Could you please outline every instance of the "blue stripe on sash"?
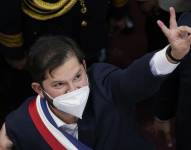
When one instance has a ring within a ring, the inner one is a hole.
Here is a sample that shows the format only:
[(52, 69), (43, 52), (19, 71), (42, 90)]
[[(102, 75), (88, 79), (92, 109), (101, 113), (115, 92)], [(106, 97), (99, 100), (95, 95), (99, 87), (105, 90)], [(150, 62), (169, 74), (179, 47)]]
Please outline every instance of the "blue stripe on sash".
[(43, 100), (41, 99), (40, 101), (42, 109), (45, 115), (48, 120), (53, 126), (57, 128), (57, 126), (55, 122), (50, 114), (46, 104), (46, 100), (44, 98)]
[(48, 120), (52, 125), (63, 133), (66, 138), (68, 138), (68, 140), (74, 144), (79, 150), (93, 150), (87, 146), (86, 145), (82, 143), (71, 135), (59, 128), (58, 127), (56, 124), (56, 123), (53, 119), (49, 112), (46, 104), (46, 100), (42, 99), (44, 100), (40, 100), (41, 105), (43, 112)]

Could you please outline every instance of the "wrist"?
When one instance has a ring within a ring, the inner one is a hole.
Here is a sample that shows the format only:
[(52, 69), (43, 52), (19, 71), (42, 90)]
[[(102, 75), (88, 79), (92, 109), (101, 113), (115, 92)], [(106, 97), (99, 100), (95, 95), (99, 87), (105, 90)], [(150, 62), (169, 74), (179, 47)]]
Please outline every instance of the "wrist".
[(169, 46), (166, 51), (166, 54), (167, 58), (170, 62), (175, 64), (180, 63), (183, 59), (184, 58), (180, 59), (176, 58), (172, 55), (172, 51), (171, 46)]

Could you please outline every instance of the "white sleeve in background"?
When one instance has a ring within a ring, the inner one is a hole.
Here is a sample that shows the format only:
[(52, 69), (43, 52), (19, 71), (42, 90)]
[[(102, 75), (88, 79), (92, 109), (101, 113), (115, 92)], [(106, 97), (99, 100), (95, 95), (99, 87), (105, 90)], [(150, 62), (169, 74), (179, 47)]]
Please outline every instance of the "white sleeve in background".
[(169, 45), (167, 46), (163, 49), (155, 53), (153, 57), (151, 58), (150, 63), (151, 70), (154, 76), (155, 75), (165, 75), (170, 73), (174, 71), (175, 69), (179, 64), (180, 63), (174, 64), (168, 61), (167, 57), (166, 56), (166, 51)]

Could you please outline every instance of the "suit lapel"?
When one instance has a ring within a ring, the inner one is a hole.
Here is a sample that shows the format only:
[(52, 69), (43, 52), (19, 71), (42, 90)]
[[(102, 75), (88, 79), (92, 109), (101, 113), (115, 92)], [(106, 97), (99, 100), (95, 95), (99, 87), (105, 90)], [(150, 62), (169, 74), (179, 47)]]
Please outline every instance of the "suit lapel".
[(82, 117), (83, 119), (78, 121), (78, 137), (81, 142), (87, 145), (92, 148), (94, 148), (95, 142), (95, 128), (96, 124), (95, 120), (95, 116), (93, 112), (92, 103), (89, 98), (89, 100), (84, 111), (83, 117)]

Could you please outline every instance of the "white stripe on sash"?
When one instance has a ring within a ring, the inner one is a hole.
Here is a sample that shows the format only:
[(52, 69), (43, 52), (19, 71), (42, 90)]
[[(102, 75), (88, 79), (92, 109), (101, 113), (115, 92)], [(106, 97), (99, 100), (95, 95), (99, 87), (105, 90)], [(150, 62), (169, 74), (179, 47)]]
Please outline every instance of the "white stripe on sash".
[(63, 146), (69, 150), (78, 150), (78, 148), (74, 147), (76, 146), (72, 144), (63, 134), (63, 133), (56, 128), (49, 122), (44, 113), (41, 106), (40, 101), (40, 95), (38, 95), (36, 101), (36, 105), (38, 113), (42, 121), (49, 131)]

